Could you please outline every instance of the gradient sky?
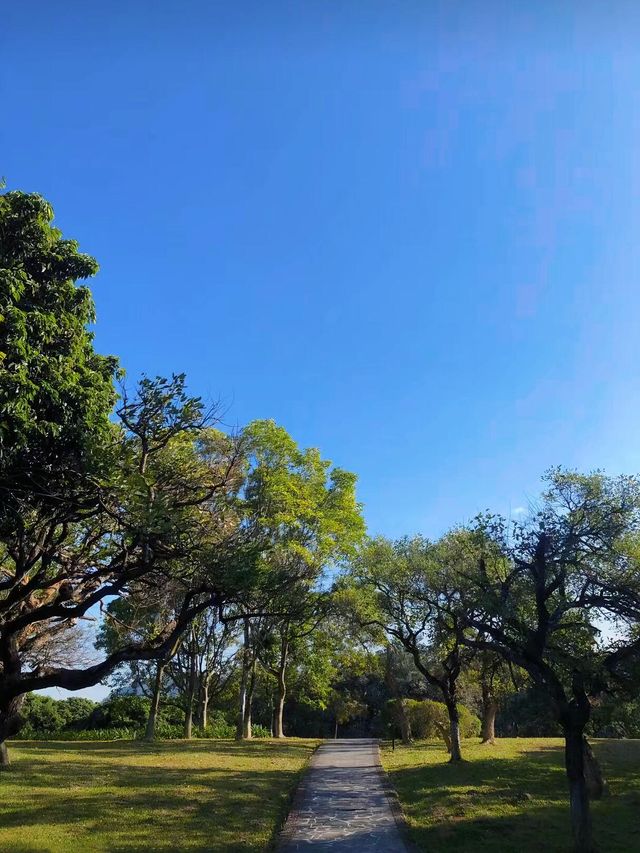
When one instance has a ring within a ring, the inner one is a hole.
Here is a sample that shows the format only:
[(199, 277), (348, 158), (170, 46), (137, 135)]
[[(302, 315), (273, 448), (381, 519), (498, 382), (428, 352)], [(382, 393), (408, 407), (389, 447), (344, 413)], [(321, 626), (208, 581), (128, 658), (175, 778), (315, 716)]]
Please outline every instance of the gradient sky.
[(538, 492), (540, 473), (555, 464), (622, 472), (639, 470), (640, 262), (640, 7), (639, 3), (553, 2), (277, 2), (37, 2), (23, 1), (3, 8), (1, 87), (0, 169), (9, 187), (41, 192), (54, 204), (57, 225), (100, 261), (101, 271), (93, 286), (98, 308), (97, 347), (119, 355), (129, 376), (186, 371), (192, 392), (223, 401), (229, 425), (272, 416), (305, 445), (316, 445), (337, 464), (357, 472), (370, 531), (396, 535), (420, 531), (431, 536), (485, 508), (516, 513)]

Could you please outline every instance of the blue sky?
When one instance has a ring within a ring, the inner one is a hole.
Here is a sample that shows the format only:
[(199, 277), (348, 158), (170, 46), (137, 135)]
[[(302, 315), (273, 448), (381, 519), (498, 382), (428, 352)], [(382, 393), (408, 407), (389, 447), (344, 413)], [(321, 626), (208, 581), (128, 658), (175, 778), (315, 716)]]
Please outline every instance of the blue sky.
[(102, 264), (94, 289), (98, 310), (97, 347), (119, 355), (130, 376), (186, 371), (193, 392), (223, 401), (230, 425), (273, 416), (304, 445), (316, 445), (337, 464), (357, 472), (370, 531), (395, 535), (419, 531), (433, 535), (486, 507), (509, 513), (535, 496), (542, 471), (555, 464), (629, 472), (638, 470), (640, 265), (640, 109), (640, 6), (631, 3), (395, 2), (127, 2), (54, 4), (27, 0), (4, 9), (2, 33), (0, 168), (11, 188), (39, 191), (54, 204), (58, 225)]

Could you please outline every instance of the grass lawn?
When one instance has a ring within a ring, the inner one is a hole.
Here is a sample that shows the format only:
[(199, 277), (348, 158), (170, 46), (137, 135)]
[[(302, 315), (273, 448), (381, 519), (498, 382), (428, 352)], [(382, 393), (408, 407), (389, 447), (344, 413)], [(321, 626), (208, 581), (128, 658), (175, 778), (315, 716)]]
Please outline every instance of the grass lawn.
[(317, 741), (292, 739), (283, 742), (259, 740), (246, 743), (206, 740), (160, 742), (150, 745), (133, 742), (15, 742), (10, 745), (11, 767), (0, 772), (0, 852), (23, 853), (30, 851), (226, 851), (261, 851), (268, 849), (285, 816), (290, 796)]
[[(463, 742), (464, 764), (456, 766), (447, 764), (448, 757), (441, 742), (422, 742), (410, 747), (382, 745), (382, 761), (397, 792), (409, 824), (412, 839), (418, 847), (430, 853), (464, 853), (489, 849), (505, 853), (557, 853), (571, 850), (567, 787), (563, 762), (563, 742), (559, 739), (521, 739), (501, 739), (495, 746), (481, 745), (476, 740)], [(629, 853), (640, 850), (640, 740), (597, 740), (591, 742), (610, 786), (610, 796), (592, 804), (594, 830), (599, 849), (605, 853)]]

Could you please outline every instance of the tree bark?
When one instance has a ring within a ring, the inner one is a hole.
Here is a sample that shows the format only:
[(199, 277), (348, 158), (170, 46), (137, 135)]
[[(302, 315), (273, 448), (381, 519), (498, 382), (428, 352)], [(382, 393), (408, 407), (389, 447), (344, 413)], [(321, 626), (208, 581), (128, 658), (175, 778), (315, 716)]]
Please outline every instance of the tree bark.
[(241, 677), (239, 695), (239, 699), (238, 718), (236, 728), (236, 740), (242, 740), (245, 736), (245, 727), (247, 708), (247, 698), (250, 666), (249, 657), (250, 629), (248, 616), (244, 618), (243, 647), (241, 669)]
[(152, 698), (146, 726), (145, 737), (145, 741), (152, 741), (155, 737), (155, 729), (159, 708), (162, 685), (162, 681), (165, 665), (165, 661), (159, 661), (157, 665)]
[(196, 669), (196, 656), (195, 643), (192, 641), (190, 654), (189, 677), (186, 708), (185, 712), (184, 735), (185, 739), (192, 739), (193, 715), (193, 710), (195, 694), (197, 670)]
[(446, 704), (449, 718), (450, 728), (450, 762), (454, 763), (462, 761), (460, 736), (459, 713), (455, 701), (448, 701)]
[(575, 853), (593, 853), (594, 849), (592, 837), (592, 830), (589, 800), (584, 768), (584, 740), (582, 726), (565, 726), (565, 762), (569, 788), (571, 821)]
[(498, 709), (498, 705), (487, 685), (482, 684), (482, 712), (481, 735), (481, 743), (495, 744), (495, 721)]
[(278, 682), (278, 686), (275, 719), (275, 738), (285, 738), (283, 722), (284, 708), (286, 694), (286, 685), (284, 679), (279, 677)]
[(246, 693), (246, 700), (244, 710), (244, 715), (242, 731), (242, 739), (252, 739), (252, 708), (255, 685), (256, 666), (257, 662), (254, 660), (251, 667), (248, 687)]
[[(0, 767), (7, 767), (10, 763), (6, 740), (17, 733), (23, 724), (23, 720), (20, 713), (26, 697), (26, 693), (11, 697), (0, 697)], [(21, 663), (15, 636), (10, 636), (3, 645), (2, 658), (3, 675), (6, 677), (11, 675), (19, 676), (21, 672)]]
[(401, 698), (398, 700), (399, 706), (399, 720), (402, 743), (406, 745), (411, 744), (413, 740), (412, 736), (411, 723), (407, 712), (405, 700)]
[(450, 732), (447, 726), (443, 724), (436, 724), (436, 727), (441, 735), (445, 743), (446, 748), (448, 753), (451, 753), (451, 741)]
[(608, 787), (606, 781), (603, 776), (600, 766), (595, 756), (587, 739), (583, 735), (583, 750), (584, 772), (588, 795), (591, 800), (600, 799), (608, 792)]
[(203, 730), (207, 728), (208, 722), (209, 687), (209, 677), (208, 673), (205, 673), (203, 678), (201, 696), (201, 711), (200, 715), (201, 719), (201, 723)]
[(286, 671), (288, 656), (289, 645), (285, 636), (283, 636), (281, 642), (281, 649), (279, 665), (277, 676), (277, 685), (278, 683), (276, 710), (275, 725), (275, 737), (280, 738), (285, 738), (283, 720), (285, 699), (286, 697)]

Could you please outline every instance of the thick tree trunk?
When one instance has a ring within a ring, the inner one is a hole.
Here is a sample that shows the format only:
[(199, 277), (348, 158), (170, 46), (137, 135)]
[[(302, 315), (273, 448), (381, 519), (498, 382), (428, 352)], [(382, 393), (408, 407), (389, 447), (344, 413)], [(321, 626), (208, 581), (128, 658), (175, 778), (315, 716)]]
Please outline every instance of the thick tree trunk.
[(585, 736), (583, 738), (583, 751), (584, 773), (589, 799), (601, 799), (608, 791), (607, 783), (602, 774), (601, 768)]
[(405, 701), (404, 699), (399, 699), (399, 718), (401, 737), (403, 744), (407, 745), (411, 744), (413, 740), (410, 720), (407, 711)]
[(157, 718), (159, 710), (160, 698), (162, 686), (162, 680), (165, 666), (165, 662), (159, 661), (157, 665), (152, 698), (146, 726), (145, 736), (145, 740), (152, 741), (155, 737), (155, 730)]
[(462, 761), (460, 734), (459, 716), (457, 707), (454, 700), (446, 703), (449, 718), (450, 738), (450, 762), (453, 763)]
[(575, 853), (593, 853), (592, 827), (588, 792), (584, 767), (584, 743), (583, 730), (581, 726), (571, 727), (565, 726), (565, 762), (569, 788), (571, 821)]
[[(7, 767), (10, 762), (6, 740), (17, 733), (24, 722), (20, 713), (26, 697), (26, 693), (17, 696), (0, 698), (0, 767)], [(3, 673), (4, 677), (13, 676), (19, 676), (21, 672), (21, 662), (15, 637), (9, 637), (3, 649), (2, 658)]]
[(495, 744), (495, 721), (498, 709), (498, 705), (495, 701), (491, 692), (487, 686), (483, 683), (482, 688), (482, 712), (481, 735), (481, 743)]
[(443, 724), (443, 725), (436, 724), (436, 728), (437, 728), (445, 743), (446, 748), (448, 753), (451, 753), (451, 740), (449, 727)]

